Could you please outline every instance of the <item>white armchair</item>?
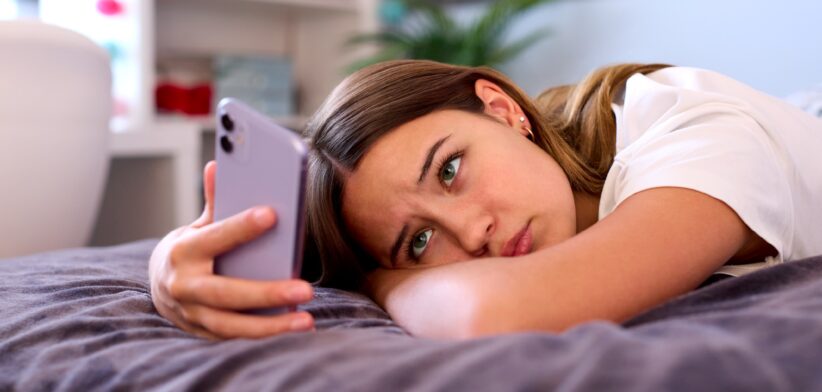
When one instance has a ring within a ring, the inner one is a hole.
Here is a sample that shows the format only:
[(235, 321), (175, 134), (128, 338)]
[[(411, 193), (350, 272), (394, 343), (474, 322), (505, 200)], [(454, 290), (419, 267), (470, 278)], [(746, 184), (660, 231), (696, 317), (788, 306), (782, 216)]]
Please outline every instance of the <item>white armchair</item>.
[(62, 248), (86, 245), (92, 232), (107, 175), (109, 158), (108, 140), (111, 109), (111, 74), (108, 55), (103, 49), (84, 36), (66, 29), (33, 21), (0, 21), (0, 149), (0, 258)]

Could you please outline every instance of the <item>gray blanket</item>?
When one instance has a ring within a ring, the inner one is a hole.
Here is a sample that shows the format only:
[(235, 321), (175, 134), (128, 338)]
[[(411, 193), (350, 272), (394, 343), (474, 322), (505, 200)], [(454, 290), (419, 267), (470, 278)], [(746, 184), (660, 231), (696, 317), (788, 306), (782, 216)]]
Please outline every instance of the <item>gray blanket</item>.
[(586, 390), (781, 391), (822, 390), (822, 257), (789, 263), (743, 277), (724, 280), (673, 300), (622, 325), (604, 322), (587, 323), (561, 334), (520, 333), (461, 342), (439, 341), (411, 337), (365, 296), (318, 287), (315, 300), (304, 308), (317, 317), (318, 332), (285, 335), (256, 340), (207, 341), (181, 331), (159, 315), (152, 306), (145, 263), (156, 241), (148, 240), (115, 247), (76, 249), (0, 261), (0, 390), (42, 391), (61, 390), (87, 391), (94, 390), (328, 390), (339, 391), (448, 390)]

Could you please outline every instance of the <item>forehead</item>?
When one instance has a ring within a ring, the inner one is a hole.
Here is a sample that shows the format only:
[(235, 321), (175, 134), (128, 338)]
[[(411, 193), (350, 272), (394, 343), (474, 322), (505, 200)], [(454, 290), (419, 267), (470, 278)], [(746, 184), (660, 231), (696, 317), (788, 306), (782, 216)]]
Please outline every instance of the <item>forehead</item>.
[(417, 186), (420, 170), (428, 149), (438, 140), (450, 134), (449, 118), (453, 118), (454, 113), (437, 112), (416, 119), (400, 126), (380, 138), (361, 159), (356, 169), (347, 180), (342, 202), (343, 216), (354, 237), (378, 258), (387, 257), (387, 252), (411, 210), (419, 206), (420, 192)]
[[(366, 152), (348, 181), (346, 187), (346, 193), (352, 197), (352, 201), (379, 195), (386, 190), (407, 192), (417, 189), (416, 184), (424, 158), (431, 146), (442, 138), (451, 134), (458, 128), (453, 125), (461, 120), (462, 114), (456, 111), (440, 111), (416, 119), (402, 125), (384, 135)], [(381, 200), (386, 198), (377, 197)]]

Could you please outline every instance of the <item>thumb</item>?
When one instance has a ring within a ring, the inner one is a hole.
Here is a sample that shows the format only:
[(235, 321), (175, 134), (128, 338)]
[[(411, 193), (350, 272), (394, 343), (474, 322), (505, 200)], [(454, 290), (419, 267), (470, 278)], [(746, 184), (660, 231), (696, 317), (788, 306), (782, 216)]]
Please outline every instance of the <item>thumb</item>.
[(213, 222), (214, 202), (215, 178), (216, 170), (217, 166), (216, 162), (212, 160), (205, 165), (203, 173), (203, 183), (205, 203), (204, 209), (201, 215), (191, 226), (200, 227), (209, 224)]

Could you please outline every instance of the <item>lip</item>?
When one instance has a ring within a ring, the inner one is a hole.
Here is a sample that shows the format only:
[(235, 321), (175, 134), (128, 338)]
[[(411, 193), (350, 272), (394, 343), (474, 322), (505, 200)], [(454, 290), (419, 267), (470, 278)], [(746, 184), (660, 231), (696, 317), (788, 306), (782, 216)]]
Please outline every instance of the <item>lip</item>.
[(525, 254), (530, 253), (533, 241), (532, 234), (530, 230), (530, 221), (520, 231), (507, 241), (505, 243), (502, 249), (501, 254), (502, 257), (508, 257), (519, 256)]

